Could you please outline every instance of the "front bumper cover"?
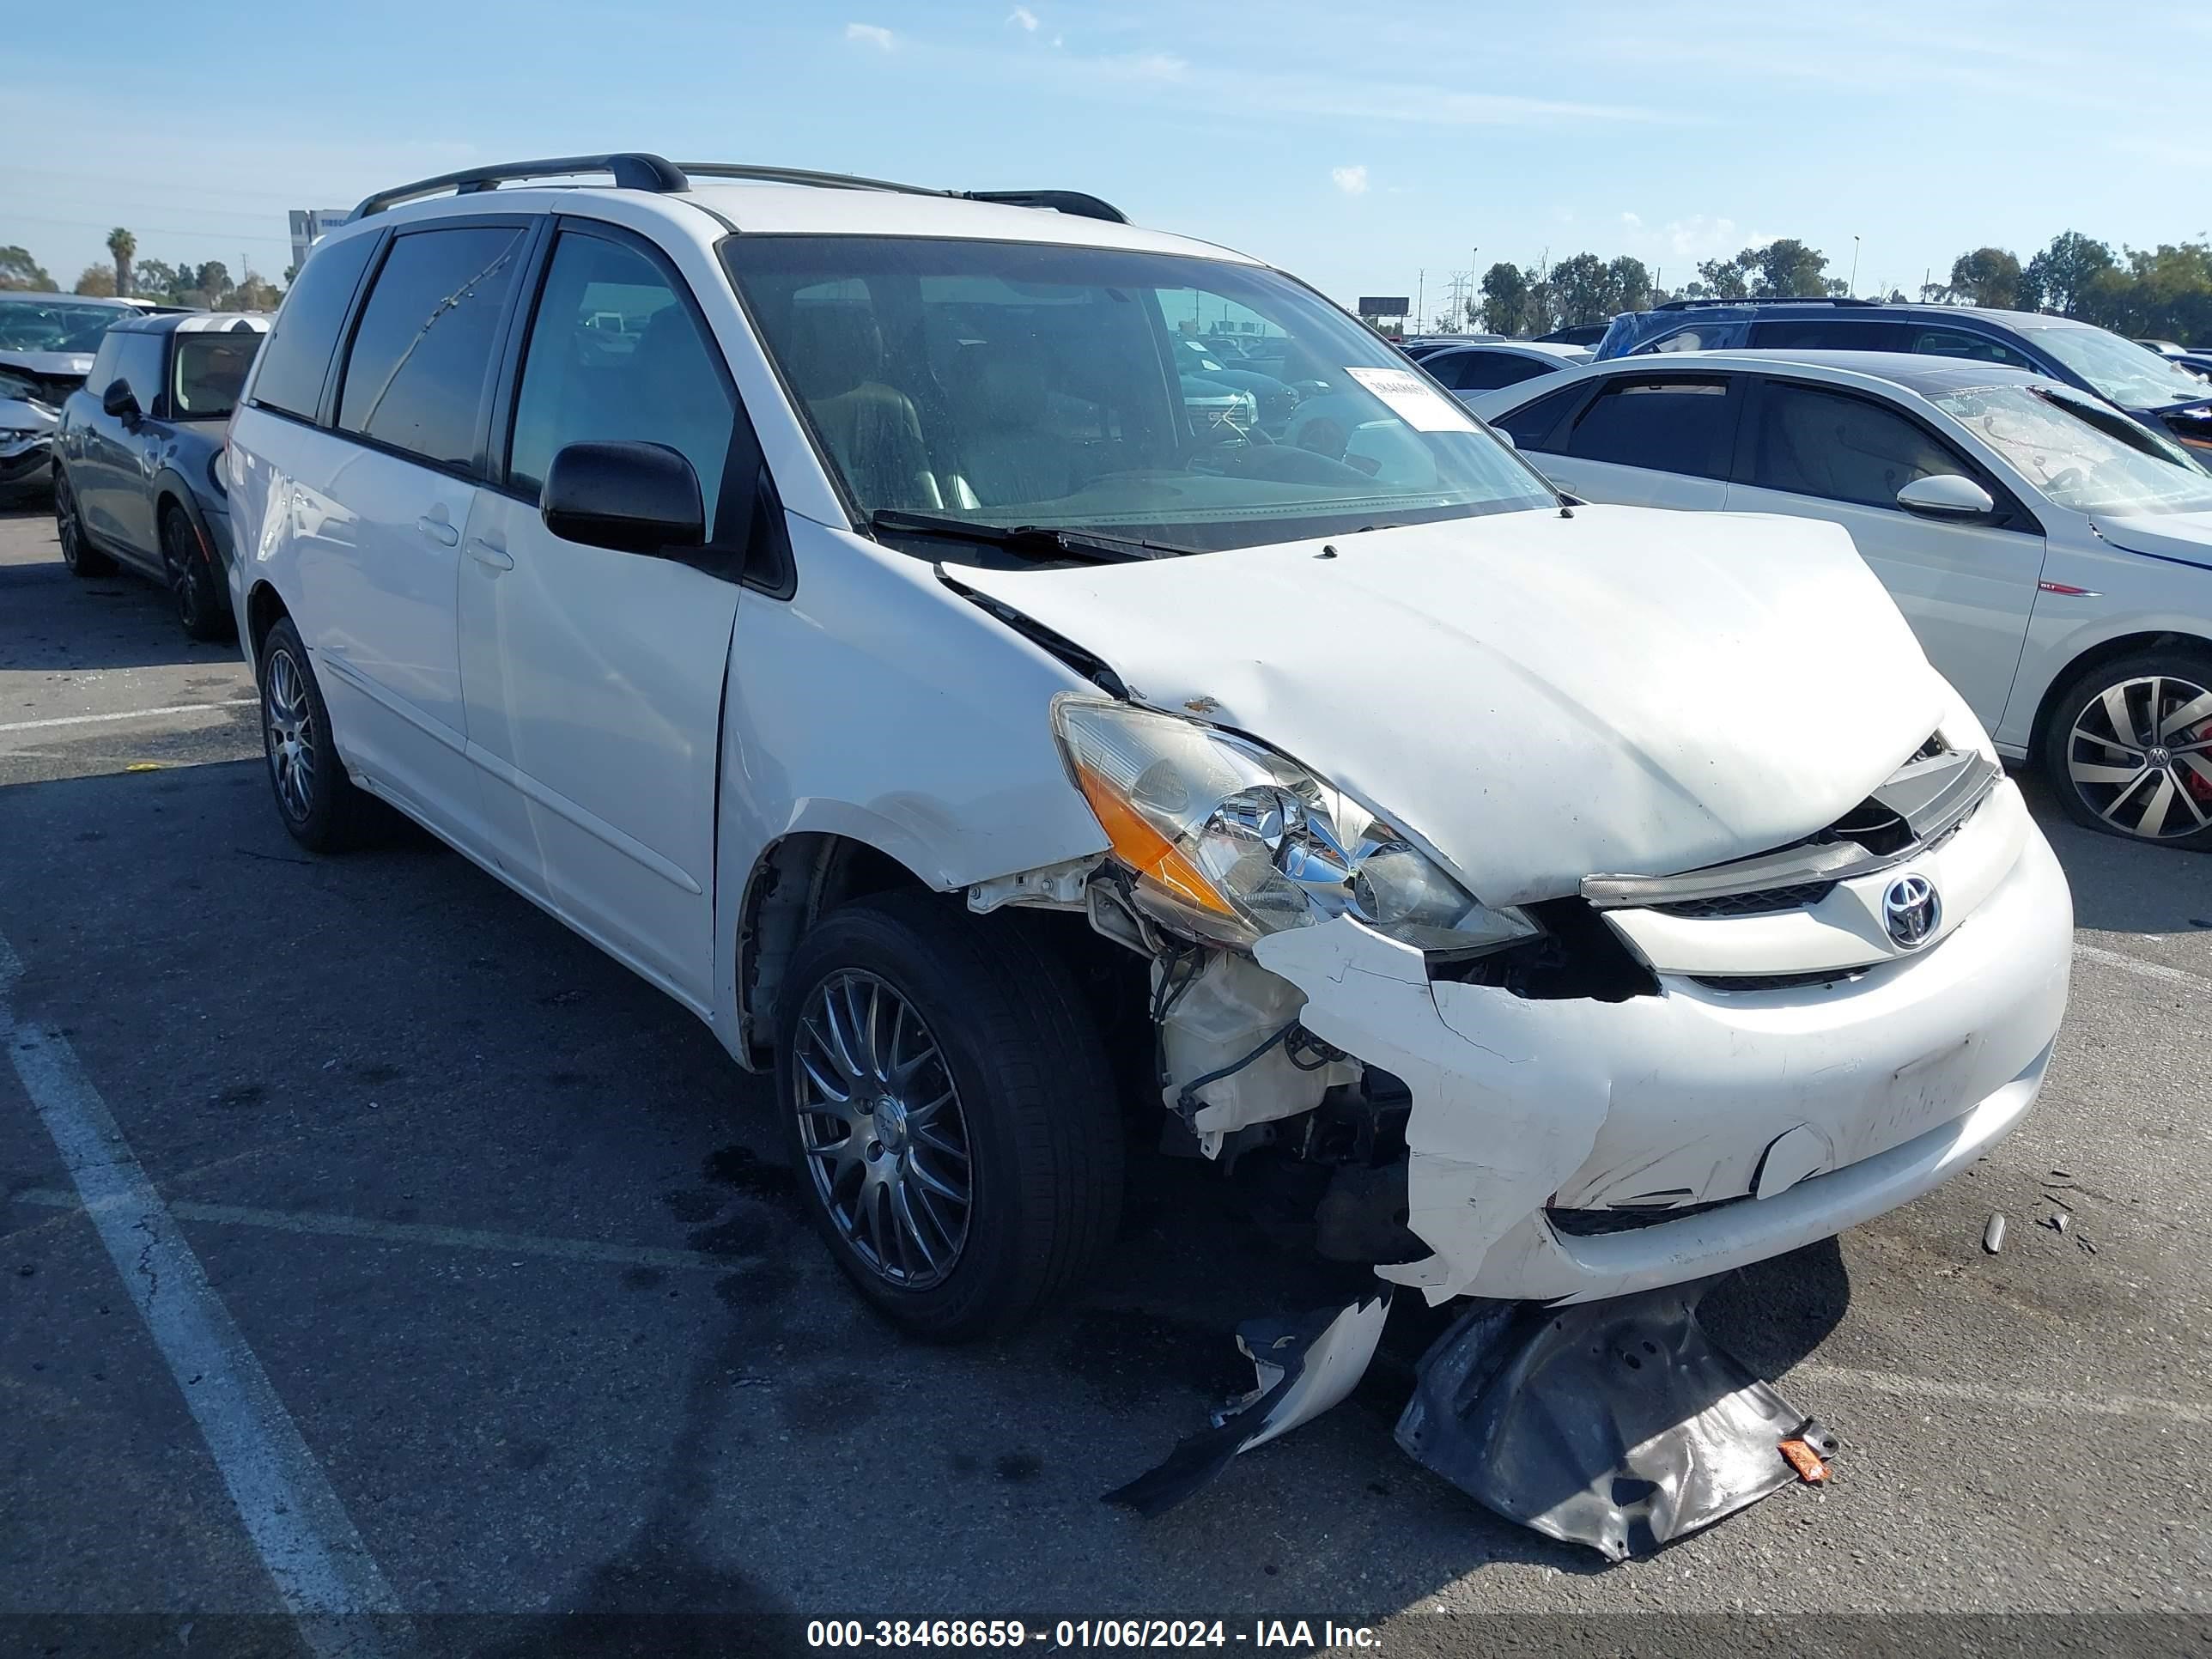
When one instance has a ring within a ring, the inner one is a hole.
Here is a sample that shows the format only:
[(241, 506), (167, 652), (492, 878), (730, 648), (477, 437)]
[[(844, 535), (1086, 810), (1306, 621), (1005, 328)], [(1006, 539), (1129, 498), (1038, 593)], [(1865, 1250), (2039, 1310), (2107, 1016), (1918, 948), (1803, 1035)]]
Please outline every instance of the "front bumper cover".
[[(1408, 1224), (1434, 1255), (1376, 1271), (1438, 1302), (1460, 1295), (1577, 1303), (1679, 1284), (1790, 1251), (1882, 1213), (1946, 1180), (2010, 1133), (2038, 1096), (2066, 998), (2071, 952), (2071, 896), (2048, 843), (2027, 823), (2011, 868), (1939, 944), (1843, 983), (1736, 993), (1662, 974), (1661, 994), (1614, 1002), (1525, 1000), (1499, 988), (1431, 981), (1423, 955), (1345, 918), (1261, 939), (1255, 956), (1306, 995), (1300, 1021), (1318, 1037), (1398, 1076), (1410, 1087)], [(1565, 1234), (1546, 1219), (1551, 1206), (1613, 1207), (1663, 1191), (1673, 1206), (1735, 1202), (1593, 1237)], [(1760, 1178), (1768, 1149), (1792, 1160), (1788, 1180)], [(2025, 813), (2008, 782), (1991, 802), (2002, 814)]]

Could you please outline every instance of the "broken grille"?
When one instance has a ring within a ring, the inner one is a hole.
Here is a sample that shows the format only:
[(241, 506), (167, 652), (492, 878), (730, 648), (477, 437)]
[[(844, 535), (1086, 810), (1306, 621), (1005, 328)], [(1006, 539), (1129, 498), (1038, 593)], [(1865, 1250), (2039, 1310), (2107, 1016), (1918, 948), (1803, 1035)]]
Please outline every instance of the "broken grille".
[(1837, 884), (1832, 881), (1818, 881), (1651, 906), (1662, 915), (1705, 919), (1780, 913), (1811, 906), (1826, 898)]

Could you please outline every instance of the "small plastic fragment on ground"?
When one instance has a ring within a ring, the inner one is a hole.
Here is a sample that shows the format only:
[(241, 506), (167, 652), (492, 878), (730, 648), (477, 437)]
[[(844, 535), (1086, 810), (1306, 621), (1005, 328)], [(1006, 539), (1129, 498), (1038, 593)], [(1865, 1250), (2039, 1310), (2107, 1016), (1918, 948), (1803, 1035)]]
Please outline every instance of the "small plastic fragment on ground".
[(2061, 1234), (2066, 1233), (2070, 1224), (2071, 1218), (2065, 1211), (2062, 1210), (2055, 1212), (2043, 1224)]
[(1993, 1212), (1988, 1219), (1982, 1239), (1982, 1244), (1985, 1252), (1992, 1255), (1999, 1254), (2003, 1247), (2007, 1224), (2006, 1217), (2001, 1212)]
[(2079, 1248), (2085, 1252), (2094, 1255), (2097, 1253), (2097, 1249), (2087, 1237), (2076, 1236), (2075, 1242)]

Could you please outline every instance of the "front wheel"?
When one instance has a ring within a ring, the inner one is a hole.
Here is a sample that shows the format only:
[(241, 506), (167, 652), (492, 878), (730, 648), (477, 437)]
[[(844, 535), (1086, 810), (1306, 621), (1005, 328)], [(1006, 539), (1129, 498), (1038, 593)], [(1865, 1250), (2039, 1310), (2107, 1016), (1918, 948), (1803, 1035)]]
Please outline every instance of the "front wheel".
[(807, 1206), (837, 1262), (865, 1297), (902, 1327), (928, 1340), (957, 1340), (1010, 1329), (1065, 1294), (1105, 1246), (1118, 1215), (1123, 1151), (1110, 1077), (1097, 1031), (1065, 965), (1039, 945), (1027, 918), (974, 916), (936, 894), (902, 892), (867, 898), (830, 914), (799, 945), (778, 998), (778, 1098)]
[(2212, 850), (2212, 650), (2180, 645), (2130, 655), (2089, 669), (2069, 682), (2053, 702), (2041, 756), (2046, 775), (2070, 817), (2090, 829), (2122, 837), (2196, 850)]
[(114, 561), (91, 544), (84, 528), (80, 508), (65, 471), (57, 465), (53, 477), (53, 495), (58, 538), (64, 562), (75, 576), (87, 580), (104, 578), (115, 573)]

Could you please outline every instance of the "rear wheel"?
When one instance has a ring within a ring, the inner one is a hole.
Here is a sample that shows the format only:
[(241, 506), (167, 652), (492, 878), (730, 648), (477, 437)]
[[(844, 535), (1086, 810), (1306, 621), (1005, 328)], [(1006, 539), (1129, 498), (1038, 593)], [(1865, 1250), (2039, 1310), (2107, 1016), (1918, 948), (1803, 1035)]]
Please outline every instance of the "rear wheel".
[(53, 477), (53, 492), (58, 537), (64, 564), (77, 578), (88, 580), (109, 576), (116, 571), (112, 559), (91, 545), (84, 529), (78, 504), (65, 471), (57, 465)]
[(840, 1266), (870, 1302), (917, 1335), (945, 1341), (1013, 1328), (1066, 1292), (1105, 1246), (1118, 1215), (1123, 1151), (1110, 1079), (1096, 1030), (1065, 965), (1041, 947), (1025, 918), (973, 916), (939, 895), (907, 891), (865, 899), (827, 915), (799, 946), (779, 996), (778, 1097), (809, 1209)]
[(173, 503), (162, 507), (160, 523), (160, 539), (166, 580), (182, 627), (190, 638), (211, 641), (229, 636), (234, 624), (210, 559), (199, 542), (198, 536), (182, 509)]
[(316, 852), (337, 851), (362, 841), (376, 823), (379, 804), (352, 784), (334, 745), (328, 713), (296, 629), (287, 617), (272, 627), (261, 652), (261, 715), (266, 755), (276, 805), (287, 830), (301, 845)]
[(2199, 850), (2212, 850), (2212, 651), (2192, 644), (2135, 653), (2092, 668), (2069, 682), (2053, 702), (2041, 757), (2046, 774), (2070, 816), (2089, 828), (2118, 836)]

